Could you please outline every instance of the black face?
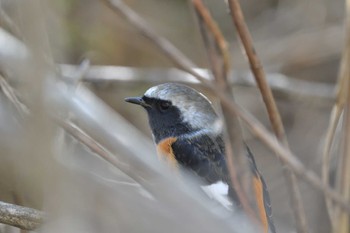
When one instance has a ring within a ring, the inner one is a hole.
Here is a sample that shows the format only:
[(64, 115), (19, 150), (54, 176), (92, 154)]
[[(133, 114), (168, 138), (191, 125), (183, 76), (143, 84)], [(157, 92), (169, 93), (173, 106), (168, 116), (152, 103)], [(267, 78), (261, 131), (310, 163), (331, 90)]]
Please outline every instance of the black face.
[(175, 137), (187, 133), (191, 132), (191, 128), (188, 124), (183, 122), (181, 115), (180, 110), (169, 101), (161, 100), (153, 98), (149, 98), (145, 96), (141, 98), (129, 98), (125, 101), (143, 106), (146, 110), (148, 114), (149, 122), (152, 132), (155, 138), (156, 143), (168, 137)]
[(181, 115), (180, 110), (169, 101), (166, 101), (152, 98), (148, 98), (144, 96), (143, 99), (150, 107), (145, 107), (148, 113), (149, 123), (157, 144), (161, 140), (170, 137), (175, 137), (181, 135), (185, 133), (191, 132), (191, 128), (188, 124), (183, 122)]

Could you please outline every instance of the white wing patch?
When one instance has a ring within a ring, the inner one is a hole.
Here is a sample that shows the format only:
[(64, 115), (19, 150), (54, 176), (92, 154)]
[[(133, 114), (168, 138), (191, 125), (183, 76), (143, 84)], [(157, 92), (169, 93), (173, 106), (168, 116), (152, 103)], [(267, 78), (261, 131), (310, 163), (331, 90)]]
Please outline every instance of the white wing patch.
[(201, 187), (205, 193), (209, 196), (209, 198), (213, 199), (221, 204), (221, 205), (230, 210), (232, 210), (232, 203), (229, 198), (228, 195), (228, 185), (222, 182), (223, 181), (217, 181), (219, 182), (209, 185), (205, 186), (201, 186)]

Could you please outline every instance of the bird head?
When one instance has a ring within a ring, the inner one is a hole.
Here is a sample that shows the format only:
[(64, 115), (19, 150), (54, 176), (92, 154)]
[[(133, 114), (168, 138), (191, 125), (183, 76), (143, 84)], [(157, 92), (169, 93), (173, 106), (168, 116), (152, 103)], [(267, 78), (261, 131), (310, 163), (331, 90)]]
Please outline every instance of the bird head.
[(169, 137), (178, 137), (184, 135), (188, 135), (200, 132), (218, 133), (218, 126), (220, 123), (219, 119), (212, 106), (211, 102), (201, 93), (185, 85), (174, 83), (166, 83), (152, 87), (145, 92), (143, 96), (139, 97), (130, 97), (125, 99), (124, 101), (142, 106), (147, 112), (150, 126), (156, 142), (157, 143), (163, 139)]

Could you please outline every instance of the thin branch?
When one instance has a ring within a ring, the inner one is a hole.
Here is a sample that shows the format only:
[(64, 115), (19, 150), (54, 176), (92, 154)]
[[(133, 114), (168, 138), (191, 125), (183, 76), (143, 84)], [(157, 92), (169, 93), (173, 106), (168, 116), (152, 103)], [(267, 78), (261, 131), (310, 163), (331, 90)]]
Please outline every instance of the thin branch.
[[(228, 81), (228, 77), (230, 70), (230, 66), (229, 57), (227, 49), (227, 44), (220, 30), (207, 9), (204, 5), (201, 0), (191, 0), (198, 17), (199, 25), (209, 59), (209, 63), (217, 85), (229, 96), (233, 99), (232, 87), (230, 85)], [(243, 143), (242, 131), (238, 117), (235, 115), (229, 114), (225, 106), (221, 104), (221, 106), (226, 127), (224, 127), (224, 136), (225, 142), (227, 163), (231, 182), (237, 194), (240, 203), (245, 213), (257, 221), (255, 213), (251, 207), (247, 197), (251, 190), (244, 190), (238, 178), (238, 174), (240, 170), (245, 174), (249, 174), (249, 166), (244, 152)], [(252, 179), (248, 179), (250, 183)], [(252, 178), (249, 175), (248, 178)]]
[(15, 107), (17, 111), (20, 115), (22, 117), (29, 114), (29, 109), (18, 99), (14, 89), (9, 85), (5, 78), (1, 75), (0, 76), (0, 86), (2, 90), (5, 95), (12, 103)]
[[(268, 84), (264, 70), (253, 44), (253, 41), (247, 26), (238, 0), (228, 0), (228, 3), (233, 21), (236, 27), (239, 36), (245, 50), (245, 53), (249, 61), (251, 69), (256, 81), (268, 113), (269, 119), (277, 139), (287, 148), (289, 147), (282, 120), (272, 93), (271, 89)], [(308, 229), (305, 212), (302, 201), (299, 187), (295, 176), (289, 168), (282, 162), (284, 175), (287, 183), (287, 187), (290, 194), (291, 207), (296, 221), (297, 229), (298, 233), (304, 233), (308, 232)]]
[(28, 230), (33, 230), (39, 227), (43, 222), (45, 218), (45, 213), (41, 211), (34, 209), (17, 205), (7, 203), (3, 202), (0, 202), (0, 223), (1, 223), (17, 227), (21, 229)]
[(245, 23), (244, 17), (238, 0), (230, 0), (228, 1), (232, 18), (237, 30), (239, 36), (245, 50), (245, 53), (249, 61), (251, 69), (256, 81), (262, 96), (264, 102), (274, 131), (277, 137), (283, 144), (287, 146), (288, 144), (285, 133), (281, 118), (279, 113), (270, 88), (267, 82), (263, 68), (254, 48), (252, 39), (246, 24)]
[(233, 103), (231, 98), (217, 88), (203, 76), (193, 69), (193, 63), (183, 54), (178, 50), (168, 41), (164, 38), (159, 36), (155, 31), (148, 26), (142, 18), (120, 0), (102, 0), (105, 2), (117, 13), (122, 16), (142, 34), (148, 39), (182, 70), (187, 72), (195, 77), (209, 88), (227, 107), (230, 112), (239, 115), (242, 120), (247, 124), (249, 130), (268, 146), (272, 150), (277, 153), (277, 157), (281, 158), (294, 172), (314, 187), (324, 192), (326, 196), (328, 196), (334, 200), (342, 208), (350, 212), (350, 204), (328, 185), (323, 184), (321, 180), (313, 171), (307, 170), (297, 157), (287, 148), (286, 148), (278, 142), (276, 142), (275, 137), (261, 124), (252, 116), (237, 105)]
[[(344, 108), (343, 121), (343, 134), (342, 151), (341, 156), (339, 160), (338, 167), (338, 173), (336, 178), (337, 188), (339, 192), (344, 198), (350, 202), (350, 139), (350, 72), (349, 68), (350, 64), (350, 0), (346, 0), (346, 19), (345, 23), (346, 35), (345, 46), (343, 51), (341, 77), (340, 83), (342, 83), (343, 89), (338, 92), (342, 92), (339, 101), (341, 105), (343, 100), (345, 100)], [(336, 211), (336, 215), (333, 217), (335, 221), (333, 225), (333, 232), (346, 233), (350, 232), (350, 214), (344, 211), (340, 211), (337, 207)]]

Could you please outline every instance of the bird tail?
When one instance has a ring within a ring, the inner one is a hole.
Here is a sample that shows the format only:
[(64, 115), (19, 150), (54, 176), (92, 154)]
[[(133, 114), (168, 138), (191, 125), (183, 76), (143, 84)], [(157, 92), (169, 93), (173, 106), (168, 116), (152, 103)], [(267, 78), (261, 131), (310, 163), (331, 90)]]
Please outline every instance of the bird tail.
[(247, 155), (250, 163), (250, 167), (253, 175), (253, 181), (255, 198), (259, 213), (259, 216), (264, 228), (266, 233), (267, 233), (269, 229), (271, 233), (276, 233), (275, 227), (272, 218), (272, 212), (270, 198), (266, 183), (263, 177), (259, 171), (252, 153), (249, 147), (247, 146), (246, 145), (247, 151)]
[[(251, 171), (253, 176), (253, 187), (255, 199), (257, 205), (258, 213), (258, 217), (262, 224), (264, 229), (264, 233), (276, 233), (275, 227), (272, 218), (272, 212), (269, 194), (267, 188), (266, 184), (262, 176), (258, 170), (252, 153), (247, 145), (247, 155), (249, 160), (250, 166)], [(242, 210), (242, 206), (236, 191), (230, 183), (229, 186), (228, 195), (233, 202), (237, 207), (237, 208)]]

